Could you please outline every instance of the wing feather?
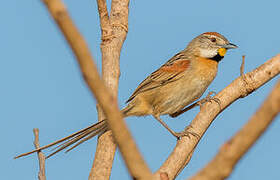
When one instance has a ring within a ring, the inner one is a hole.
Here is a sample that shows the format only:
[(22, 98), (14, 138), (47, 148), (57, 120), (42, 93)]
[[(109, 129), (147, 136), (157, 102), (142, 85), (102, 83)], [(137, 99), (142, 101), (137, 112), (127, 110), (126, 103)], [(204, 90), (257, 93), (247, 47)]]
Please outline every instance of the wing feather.
[(183, 53), (178, 53), (157, 70), (150, 75), (143, 81), (139, 85), (134, 92), (126, 102), (128, 102), (135, 98), (138, 94), (157, 88), (165, 85), (171, 82), (173, 82), (179, 79), (183, 76), (183, 72), (189, 68), (190, 64), (190, 60), (186, 59), (186, 58)]

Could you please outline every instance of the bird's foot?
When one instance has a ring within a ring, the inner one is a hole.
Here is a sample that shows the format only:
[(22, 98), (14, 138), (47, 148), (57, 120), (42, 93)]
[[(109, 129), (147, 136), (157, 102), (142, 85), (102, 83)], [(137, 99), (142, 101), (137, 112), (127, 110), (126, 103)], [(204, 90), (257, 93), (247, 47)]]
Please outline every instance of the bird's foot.
[(190, 134), (191, 135), (199, 139), (202, 137), (198, 134), (190, 130), (193, 129), (191, 125), (189, 125), (189, 126), (185, 128), (182, 132), (174, 133), (174, 136), (179, 140), (184, 136), (188, 136), (186, 137), (190, 138)]
[(206, 97), (201, 100), (197, 102), (197, 105), (199, 105), (201, 109), (202, 105), (203, 105), (207, 102), (213, 103), (211, 102), (214, 101), (219, 104), (220, 107), (221, 102), (218, 98), (212, 97), (212, 95), (216, 95), (216, 92), (212, 91), (210, 91)]

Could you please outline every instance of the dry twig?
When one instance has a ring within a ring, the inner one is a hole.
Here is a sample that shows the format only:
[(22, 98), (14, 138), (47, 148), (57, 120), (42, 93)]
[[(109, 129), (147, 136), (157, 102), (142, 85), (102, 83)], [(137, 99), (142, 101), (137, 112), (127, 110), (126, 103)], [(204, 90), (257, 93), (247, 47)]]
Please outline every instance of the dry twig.
[[(39, 163), (39, 170), (40, 168), (38, 175), (38, 179), (41, 180), (46, 180), (45, 171), (45, 159), (46, 159), (44, 154), (42, 153), (44, 152), (39, 151), (37, 152)], [(39, 141), (39, 130), (38, 128), (34, 128), (33, 130), (34, 136), (35, 137), (34, 140), (34, 145), (36, 149), (40, 148)]]
[(240, 68), (240, 76), (244, 75), (244, 71), (245, 61), (245, 55), (243, 55), (242, 58), (242, 62)]

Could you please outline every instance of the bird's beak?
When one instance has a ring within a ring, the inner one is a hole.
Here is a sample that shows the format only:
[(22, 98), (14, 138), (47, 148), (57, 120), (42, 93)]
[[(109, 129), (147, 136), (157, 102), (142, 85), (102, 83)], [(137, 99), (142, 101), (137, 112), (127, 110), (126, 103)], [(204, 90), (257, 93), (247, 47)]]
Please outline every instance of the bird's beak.
[(238, 46), (234, 44), (230, 43), (229, 44), (223, 45), (222, 48), (229, 49), (233, 49), (238, 48)]

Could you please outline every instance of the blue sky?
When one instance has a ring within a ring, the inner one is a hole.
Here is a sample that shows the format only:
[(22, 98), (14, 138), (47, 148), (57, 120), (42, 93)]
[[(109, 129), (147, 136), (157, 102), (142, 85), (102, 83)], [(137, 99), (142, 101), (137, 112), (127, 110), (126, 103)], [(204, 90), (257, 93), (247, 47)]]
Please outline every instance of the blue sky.
[[(2, 122), (0, 133), (2, 144), (0, 151), (1, 169), (0, 179), (37, 179), (38, 165), (36, 154), (17, 160), (12, 159), (15, 155), (33, 149), (33, 135), (32, 130), (35, 126), (40, 129), (40, 144), (46, 144), (96, 122), (97, 118), (95, 102), (83, 81), (73, 54), (42, 3), (38, 0), (10, 0), (1, 3), (0, 12), (1, 27), (0, 80), (1, 84), (0, 93), (0, 118)], [(233, 1), (214, 0), (210, 1), (170, 1), (130, 1), (129, 32), (121, 54), (121, 73), (119, 93), (119, 107), (125, 107), (124, 103), (140, 82), (148, 75), (179, 51), (185, 48), (189, 41), (196, 36), (207, 31), (217, 31), (224, 35), (233, 43), (238, 45), (239, 49), (230, 51), (220, 64), (218, 75), (206, 92), (213, 91), (218, 92), (239, 76), (239, 70), (242, 55), (246, 55), (245, 72), (250, 71), (278, 53), (280, 40), (279, 31), (279, 8), (280, 2), (276, 0), (252, 2), (239, 0)], [(221, 145), (233, 135), (242, 126), (261, 104), (279, 76), (246, 98), (238, 100), (216, 118), (199, 144), (190, 163), (177, 178), (183, 179), (192, 175), (207, 163), (216, 153)], [(258, 180), (279, 178), (279, 145), (280, 118), (278, 117), (269, 129), (238, 164), (229, 180), (252, 179)], [(157, 170), (175, 146), (176, 140), (151, 117), (131, 117), (126, 120), (145, 159), (153, 171)], [(87, 179), (92, 163), (96, 145), (96, 138), (82, 145), (78, 149), (67, 154), (61, 153), (48, 160), (46, 165), (47, 179)], [(92, 0), (77, 1), (73, 0), (65, 0), (72, 17), (86, 39), (99, 67), (101, 63), (100, 58), (100, 34), (99, 21), (96, 2)], [(167, 117), (162, 117), (172, 128), (179, 131), (197, 114), (199, 107), (175, 119)], [(130, 179), (118, 151), (113, 166), (111, 179)]]

